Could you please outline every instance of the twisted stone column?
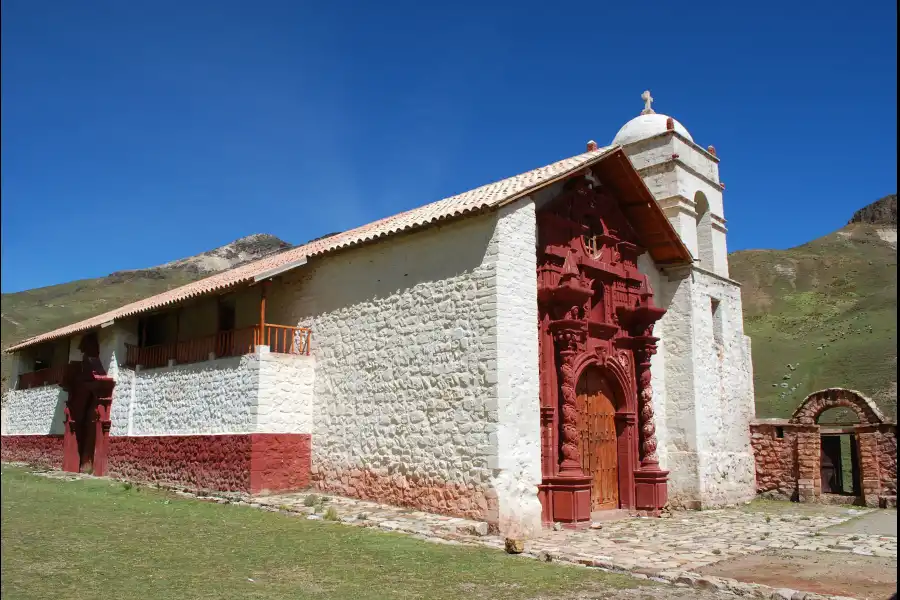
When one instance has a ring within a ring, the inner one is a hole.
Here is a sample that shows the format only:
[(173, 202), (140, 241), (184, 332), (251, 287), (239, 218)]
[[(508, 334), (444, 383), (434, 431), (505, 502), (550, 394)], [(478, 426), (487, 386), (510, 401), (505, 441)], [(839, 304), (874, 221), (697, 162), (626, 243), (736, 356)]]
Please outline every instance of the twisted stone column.
[(641, 440), (641, 467), (646, 470), (659, 470), (659, 461), (657, 453), (657, 442), (652, 401), (651, 370), (650, 372), (651, 358), (656, 352), (656, 346), (653, 342), (648, 344), (636, 352), (636, 365), (639, 395), (640, 432)]
[(560, 464), (560, 475), (573, 474), (582, 475), (580, 451), (578, 442), (579, 438), (576, 386), (572, 362), (575, 355), (574, 351), (560, 351), (561, 363), (560, 367), (562, 400), (561, 404), (561, 448), (562, 460)]

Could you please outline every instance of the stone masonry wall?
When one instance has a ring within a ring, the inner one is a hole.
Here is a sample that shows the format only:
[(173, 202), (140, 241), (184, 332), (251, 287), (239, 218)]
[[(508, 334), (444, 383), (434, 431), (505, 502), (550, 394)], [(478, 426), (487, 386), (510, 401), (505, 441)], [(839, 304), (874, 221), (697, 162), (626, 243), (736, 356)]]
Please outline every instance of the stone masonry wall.
[[(819, 425), (783, 422), (756, 422), (751, 425), (752, 442), (755, 459), (757, 493), (769, 498), (798, 500), (802, 502), (816, 502), (822, 500), (821, 463), (821, 431)], [(861, 491), (860, 495), (865, 503), (870, 506), (896, 505), (896, 426), (892, 424), (864, 425), (851, 428), (858, 444)]]
[[(797, 441), (796, 433), (791, 429), (771, 424), (751, 424), (751, 438), (755, 461), (757, 493), (773, 499), (790, 500), (796, 498), (797, 488), (797, 467), (795, 450)], [(779, 438), (779, 429), (782, 433)]]
[(57, 385), (48, 385), (39, 387), (21, 390), (9, 390), (6, 395), (2, 410), (2, 435), (46, 435), (63, 433), (63, 413), (68, 394)]
[[(120, 406), (113, 413), (112, 435), (191, 435), (254, 432), (259, 384), (259, 362), (253, 355), (234, 358), (224, 358), (207, 362), (136, 371), (122, 369), (117, 382), (117, 393), (113, 403), (119, 402)], [(130, 406), (124, 410), (123, 401), (129, 402)], [(124, 411), (126, 422), (120, 420)]]
[[(272, 287), (268, 309), (273, 321), (313, 327), (312, 352), (316, 361), (312, 477), (316, 486), (337, 493), (437, 512), (497, 521), (499, 517), (494, 475), (503, 460), (515, 465), (517, 458), (498, 456), (498, 346), (497, 261), (500, 245), (497, 212), (430, 228), (317, 259)], [(527, 394), (503, 399), (513, 414), (524, 400)], [(524, 460), (513, 479), (526, 480), (533, 475)], [(532, 436), (527, 436), (512, 452), (531, 452)], [(537, 338), (536, 321), (520, 324)], [(534, 436), (539, 436), (539, 421), (534, 417)], [(539, 410), (535, 393), (534, 410)]]

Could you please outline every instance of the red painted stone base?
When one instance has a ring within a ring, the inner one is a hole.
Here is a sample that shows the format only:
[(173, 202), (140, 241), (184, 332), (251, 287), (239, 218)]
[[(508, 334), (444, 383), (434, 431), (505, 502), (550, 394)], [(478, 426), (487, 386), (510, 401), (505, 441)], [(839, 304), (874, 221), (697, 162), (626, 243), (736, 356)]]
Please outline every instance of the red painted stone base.
[(436, 478), (417, 478), (399, 473), (382, 475), (369, 470), (353, 469), (342, 469), (318, 462), (313, 468), (312, 478), (314, 485), (321, 490), (345, 496), (418, 509), (424, 511), (486, 521), (497, 524), (499, 517), (496, 493), (492, 490), (449, 482)]
[(640, 511), (647, 511), (648, 514), (658, 515), (660, 510), (664, 507), (668, 500), (667, 495), (667, 481), (668, 471), (643, 471), (639, 470), (634, 473), (635, 481), (636, 503), (636, 509)]
[(301, 489), (309, 485), (310, 453), (310, 434), (236, 434), (228, 435), (110, 437), (108, 472), (110, 476), (133, 480), (174, 484), (199, 489), (252, 493), (256, 494)]
[[(261, 494), (307, 488), (310, 483), (310, 458), (311, 438), (310, 434), (238, 434), (232, 435), (160, 436), (110, 436), (107, 475), (121, 479), (177, 485), (195, 489)], [(59, 469), (63, 468), (63, 435), (2, 436), (2, 460), (20, 462)]]
[(28, 463), (32, 465), (60, 469), (63, 462), (63, 435), (13, 435), (9, 436), (3, 435), (0, 439), (0, 458), (4, 461)]
[(539, 486), (539, 497), (543, 506), (542, 520), (546, 525), (557, 522), (572, 526), (586, 526), (590, 525), (591, 501), (591, 479), (587, 477), (570, 478), (566, 477), (545, 478), (543, 483)]

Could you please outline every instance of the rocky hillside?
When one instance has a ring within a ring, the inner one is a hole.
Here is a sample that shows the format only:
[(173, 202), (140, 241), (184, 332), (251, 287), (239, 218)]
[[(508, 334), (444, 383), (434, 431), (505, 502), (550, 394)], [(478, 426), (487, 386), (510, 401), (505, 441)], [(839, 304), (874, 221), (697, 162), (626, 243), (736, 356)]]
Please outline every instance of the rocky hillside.
[(861, 223), (867, 223), (875, 225), (885, 225), (896, 229), (897, 225), (897, 194), (891, 194), (856, 211), (848, 224)]
[[(147, 296), (155, 294), (290, 247), (291, 245), (272, 235), (257, 234), (248, 236), (202, 254), (150, 268), (116, 272), (101, 278), (87, 279), (14, 293), (2, 294), (2, 311), (0, 315), (0, 344), (4, 347), (33, 335), (93, 316)], [(5, 356), (2, 369), (5, 390), (7, 368)]]
[(752, 339), (757, 415), (761, 417), (788, 416), (807, 393), (827, 387), (850, 387), (873, 397), (889, 416), (896, 416), (897, 322), (897, 198), (892, 194), (857, 211), (848, 225), (833, 233), (789, 250), (752, 250), (733, 253), (729, 258), (731, 277), (741, 282), (746, 330)]

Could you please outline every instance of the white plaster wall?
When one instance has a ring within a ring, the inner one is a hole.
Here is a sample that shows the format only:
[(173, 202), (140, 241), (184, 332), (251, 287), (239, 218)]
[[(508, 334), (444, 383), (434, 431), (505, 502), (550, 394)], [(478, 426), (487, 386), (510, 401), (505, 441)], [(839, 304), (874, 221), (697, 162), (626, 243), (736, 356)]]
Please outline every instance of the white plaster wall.
[(57, 385), (49, 385), (25, 390), (9, 390), (5, 396), (2, 411), (2, 435), (35, 435), (64, 434), (63, 420), (65, 403), (67, 399), (67, 393)]
[[(692, 292), (692, 281), (689, 270), (679, 275), (660, 276), (654, 295), (654, 303), (668, 311), (657, 324), (654, 333), (660, 339), (658, 353), (651, 364), (651, 382), (654, 386), (656, 421), (661, 464), (669, 471), (669, 502), (676, 507), (699, 508), (701, 493), (699, 478), (698, 435), (696, 414), (695, 363), (693, 353), (694, 334)], [(662, 373), (654, 371), (660, 365)], [(657, 388), (657, 381), (661, 384), (661, 389)]]
[[(747, 339), (743, 331), (740, 289), (735, 283), (695, 268), (693, 272), (693, 349), (699, 467), (702, 506), (718, 506), (752, 499), (755, 494), (755, 468), (750, 439), (749, 425), (754, 416), (754, 402), (752, 380), (752, 367)], [(715, 340), (711, 302), (712, 298), (718, 299), (722, 330), (721, 341)]]
[(304, 356), (260, 352), (259, 357), (259, 385), (256, 433), (312, 433), (312, 411), (315, 374), (315, 358), (311, 356)]
[[(673, 135), (672, 146), (674, 153), (678, 154), (679, 160), (683, 162), (687, 167), (698, 175), (715, 183), (719, 183), (719, 174), (718, 161), (709, 157), (707, 153), (699, 149), (694, 145), (679, 137)], [(721, 214), (721, 205), (716, 205), (711, 200), (711, 207), (715, 214)]]
[(530, 197), (501, 209), (495, 233), (497, 252), (496, 282), (497, 422), (497, 466), (492, 483), (498, 495), (499, 527), (505, 535), (516, 538), (533, 536), (541, 530), (541, 505), (537, 496), (537, 487), (541, 481), (541, 462), (538, 325), (535, 204)]
[[(496, 264), (500, 241), (496, 235), (497, 213), (472, 217), (313, 260), (272, 288), (268, 309), (274, 322), (312, 326), (312, 351), (316, 361), (312, 472), (363, 471), (380, 478), (449, 484), (477, 491), (491, 490), (495, 467), (499, 469), (497, 418), (497, 293)], [(537, 322), (530, 324), (535, 338)]]

